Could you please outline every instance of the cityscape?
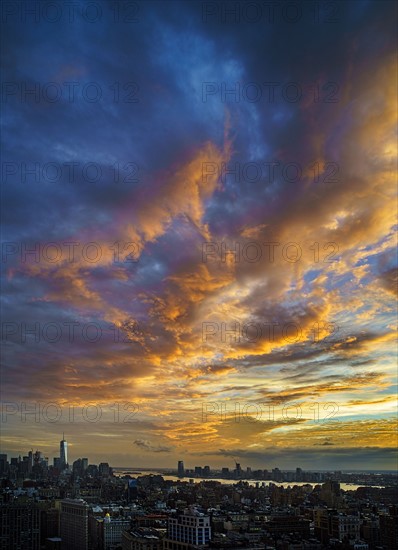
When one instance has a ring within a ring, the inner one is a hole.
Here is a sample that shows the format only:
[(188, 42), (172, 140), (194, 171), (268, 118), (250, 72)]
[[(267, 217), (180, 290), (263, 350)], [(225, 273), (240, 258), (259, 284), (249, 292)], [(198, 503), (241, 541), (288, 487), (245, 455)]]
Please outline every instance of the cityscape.
[(242, 549), (249, 550), (277, 549), (319, 550), (326, 548), (341, 550), (395, 550), (398, 542), (398, 472), (319, 472), (304, 471), (299, 467), (294, 471), (244, 469), (237, 462), (234, 468), (211, 469), (209, 465), (186, 470), (183, 460), (179, 461), (175, 470), (149, 472), (110, 466), (108, 462), (92, 465), (86, 456), (69, 462), (68, 443), (64, 435), (59, 444), (59, 456), (53, 458), (53, 464), (38, 450), (28, 452), (26, 456), (9, 458), (0, 453), (0, 529), (1, 548), (20, 548), (26, 550), (54, 549), (93, 550), (166, 550)]
[(0, 478), (0, 550), (398, 550), (398, 417), (397, 336), (398, 293), (397, 2), (392, 0), (4, 0), (0, 2), (1, 63)]

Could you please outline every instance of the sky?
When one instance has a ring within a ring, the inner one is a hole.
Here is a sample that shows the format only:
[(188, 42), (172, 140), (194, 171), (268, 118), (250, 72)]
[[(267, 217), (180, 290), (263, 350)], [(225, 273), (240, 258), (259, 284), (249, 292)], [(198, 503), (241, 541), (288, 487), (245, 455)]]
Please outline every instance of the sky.
[(51, 459), (58, 454), (63, 431), (69, 446), (69, 462), (87, 456), (91, 464), (106, 461), (115, 466), (175, 467), (180, 459), (188, 469), (194, 466), (272, 468), (333, 469), (394, 469), (396, 465), (396, 279), (396, 4), (391, 1), (307, 2), (77, 1), (71, 5), (60, 2), (8, 2), (2, 4), (3, 35), (2, 42), (2, 452), (14, 456), (38, 449)]

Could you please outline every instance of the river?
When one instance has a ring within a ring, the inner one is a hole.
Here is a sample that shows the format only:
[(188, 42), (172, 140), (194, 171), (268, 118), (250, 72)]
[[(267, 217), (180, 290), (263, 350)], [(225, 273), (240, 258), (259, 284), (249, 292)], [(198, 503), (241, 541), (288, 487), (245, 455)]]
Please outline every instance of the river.
[[(229, 485), (238, 483), (239, 480), (233, 479), (211, 478), (192, 478), (187, 477), (181, 478), (175, 475), (164, 474), (160, 471), (153, 470), (149, 471), (124, 468), (114, 468), (114, 475), (118, 477), (128, 474), (134, 477), (149, 475), (161, 475), (165, 480), (178, 481), (178, 480), (188, 482), (191, 478), (194, 483), (198, 483), (202, 481), (217, 481), (223, 484), (227, 484)], [(324, 482), (314, 483), (316, 482), (283, 482), (256, 480), (242, 480), (254, 486), (258, 483), (261, 486), (269, 486), (271, 483), (282, 487), (310, 485), (313, 487)], [(345, 491), (350, 490), (355, 490), (360, 487), (369, 486), (371, 485), (365, 485), (345, 483), (340, 483), (340, 488)], [(370, 486), (381, 488), (385, 486), (374, 485)]]

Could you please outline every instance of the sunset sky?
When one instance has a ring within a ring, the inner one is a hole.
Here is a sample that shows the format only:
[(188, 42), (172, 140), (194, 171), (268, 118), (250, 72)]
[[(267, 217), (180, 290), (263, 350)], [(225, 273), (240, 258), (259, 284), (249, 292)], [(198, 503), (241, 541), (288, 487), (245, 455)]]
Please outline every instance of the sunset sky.
[[(276, 2), (273, 15), (266, 1), (220, 2), (78, 2), (72, 15), (60, 1), (57, 14), (42, 2), (37, 17), (25, 12), (27, 2), (9, 2), (3, 39), (2, 282), (2, 452), (15, 456), (37, 448), (51, 458), (57, 455), (63, 431), (69, 444), (69, 462), (85, 456), (93, 463), (107, 461), (113, 466), (175, 467), (179, 459), (189, 468), (199, 465), (234, 467), (235, 458), (244, 468), (363, 469), (394, 469), (396, 465), (396, 323), (397, 280), (396, 275), (396, 7), (393, 1), (301, 2)], [(36, 408), (37, 417), (23, 412)], [(37, 256), (27, 252), (36, 246)]]

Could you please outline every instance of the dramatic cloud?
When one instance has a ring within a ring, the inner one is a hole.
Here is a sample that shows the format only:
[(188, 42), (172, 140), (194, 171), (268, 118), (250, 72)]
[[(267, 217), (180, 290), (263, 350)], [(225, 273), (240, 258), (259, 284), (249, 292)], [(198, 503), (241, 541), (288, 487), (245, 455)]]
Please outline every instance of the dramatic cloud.
[(134, 444), (138, 446), (138, 447), (147, 451), (158, 453), (167, 453), (171, 452), (171, 449), (167, 447), (155, 446), (150, 443), (151, 442), (140, 440), (136, 440), (135, 439)]
[(312, 11), (302, 2), (302, 17), (289, 23), (280, 11), (271, 22), (264, 12), (256, 22), (223, 14), (225, 2), (215, 2), (210, 14), (204, 1), (140, 2), (136, 21), (115, 18), (114, 2), (102, 2), (102, 16), (92, 23), (86, 20), (78, 2), (73, 22), (64, 14), (57, 23), (9, 14), (2, 57), (4, 70), (2, 308), (4, 452), (23, 453), (28, 441), (50, 453), (63, 430), (68, 434), (72, 458), (106, 459), (113, 465), (173, 466), (182, 458), (188, 466), (202, 453), (217, 467), (232, 453), (254, 466), (280, 465), (311, 466), (311, 456), (326, 467), (390, 467), (395, 416), (396, 352), (396, 83), (394, 2), (379, 0), (340, 3), (336, 21), (314, 21)]

